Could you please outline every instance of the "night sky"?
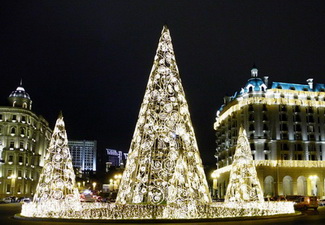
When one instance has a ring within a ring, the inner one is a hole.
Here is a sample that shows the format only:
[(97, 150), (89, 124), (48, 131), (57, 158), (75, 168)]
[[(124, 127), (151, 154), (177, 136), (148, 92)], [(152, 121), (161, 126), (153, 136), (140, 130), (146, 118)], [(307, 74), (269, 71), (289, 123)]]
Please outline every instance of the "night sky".
[(136, 1), (92, 0), (65, 1), (61, 0), (43, 1), (16, 1), (10, 0), (0, 5), (0, 105), (7, 105), (7, 98), (23, 78), (23, 86), (33, 99), (33, 111), (45, 117), (50, 123), (52, 130), (60, 109), (63, 113), (69, 139), (85, 140), (98, 140), (98, 151), (111, 148), (127, 152), (129, 148), (162, 28), (164, 24), (168, 25), (172, 37), (174, 49), (201, 155), (205, 164), (215, 164), (214, 153), (216, 148), (213, 126), (216, 112), (222, 103), (224, 95), (231, 95), (242, 87), (250, 77), (250, 69), (255, 62), (258, 68), (260, 77), (267, 75), (270, 81), (305, 83), (307, 78), (314, 78), (315, 83), (325, 83), (325, 5), (324, 1), (228, 1), (190, 1), (172, 0)]

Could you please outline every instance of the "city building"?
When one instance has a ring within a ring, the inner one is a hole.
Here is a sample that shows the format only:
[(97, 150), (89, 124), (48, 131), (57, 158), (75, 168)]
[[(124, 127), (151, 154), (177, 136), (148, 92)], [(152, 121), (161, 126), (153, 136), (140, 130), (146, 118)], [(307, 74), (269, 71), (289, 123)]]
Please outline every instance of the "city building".
[(96, 173), (96, 169), (97, 153), (97, 141), (81, 140), (70, 140), (69, 139), (68, 144), (72, 158), (72, 160), (73, 166), (76, 172), (77, 177), (84, 178), (88, 178), (92, 175)]
[(41, 116), (37, 116), (32, 110), (32, 101), (29, 95), (25, 90), (20, 83), (16, 90), (13, 91), (8, 98), (10, 106), (0, 106), (0, 197), (12, 196), (19, 197), (31, 197), (35, 192), (41, 169), (44, 164), (44, 158), (47, 147), (48, 147), (52, 132), (47, 121)]
[(240, 125), (246, 130), (258, 175), (265, 197), (288, 195), (315, 195), (320, 197), (324, 196), (325, 168), (325, 84), (314, 83), (312, 79), (308, 79), (306, 84), (300, 84), (277, 82), (268, 83), (268, 77), (258, 78), (258, 69), (254, 66), (251, 72), (251, 77), (243, 88), (232, 96), (224, 98), (224, 103), (218, 111), (214, 125), (217, 147), (215, 155), (217, 162), (217, 170), (213, 171), (214, 187), (219, 198), (223, 198), (229, 181), (229, 174), (235, 150)]
[(108, 149), (107, 147), (106, 152), (106, 172), (108, 172), (109, 168), (112, 167), (124, 167), (127, 157), (128, 153), (124, 153), (121, 151), (120, 151), (113, 149)]

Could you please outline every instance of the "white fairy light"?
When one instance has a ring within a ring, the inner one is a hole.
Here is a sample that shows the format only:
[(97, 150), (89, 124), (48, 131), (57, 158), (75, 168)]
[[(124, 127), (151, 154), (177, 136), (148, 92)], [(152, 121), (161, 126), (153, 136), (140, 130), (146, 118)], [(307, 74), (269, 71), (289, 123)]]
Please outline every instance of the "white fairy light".
[[(245, 192), (237, 182), (240, 173), (233, 173), (233, 181), (225, 203), (212, 203), (207, 184), (191, 121), (187, 103), (176, 63), (170, 36), (168, 28), (164, 26), (142, 105), (130, 148), (126, 167), (122, 177), (116, 203), (93, 203), (81, 204), (75, 182), (75, 177), (72, 167), (70, 152), (67, 146), (67, 139), (62, 116), (57, 121), (46, 159), (33, 202), (22, 205), (21, 215), (28, 217), (51, 218), (112, 220), (181, 219), (204, 219), (258, 216), (265, 216), (294, 213), (293, 202), (261, 202), (259, 190), (253, 188)], [(238, 169), (246, 167), (247, 171), (252, 171), (252, 167), (242, 154), (238, 159)], [(247, 150), (244, 139), (243, 150)], [(213, 177), (218, 177), (219, 173), (215, 172)], [(243, 199), (236, 200), (239, 196)], [(251, 194), (256, 191), (257, 195)], [(238, 196), (237, 192), (243, 194)], [(233, 167), (228, 167), (229, 171)], [(250, 201), (241, 201), (245, 199)]]
[(232, 168), (230, 173), (230, 177), (225, 198), (225, 203), (236, 202), (264, 202), (263, 193), (258, 179), (256, 170), (250, 147), (248, 140), (246, 136), (246, 131), (241, 127), (239, 131), (237, 142), (236, 150), (234, 155), (234, 159), (232, 164)]
[[(117, 197), (116, 203), (121, 205), (136, 204), (163, 205), (188, 203), (189, 199), (197, 205), (203, 205), (211, 203), (209, 192), (191, 121), (187, 103), (176, 63), (168, 27), (164, 27), (161, 36), (146, 90), (143, 102), (141, 106), (138, 121), (131, 144), (127, 162)], [(193, 192), (186, 193), (189, 186)], [(194, 208), (193, 203), (190, 207)]]

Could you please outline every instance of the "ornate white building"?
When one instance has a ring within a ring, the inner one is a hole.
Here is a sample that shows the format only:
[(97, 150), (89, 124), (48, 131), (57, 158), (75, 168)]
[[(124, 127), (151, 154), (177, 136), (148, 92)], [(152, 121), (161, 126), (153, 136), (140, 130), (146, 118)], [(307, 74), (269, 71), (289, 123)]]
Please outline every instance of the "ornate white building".
[(265, 196), (294, 195), (311, 195), (324, 196), (325, 168), (325, 84), (319, 84), (313, 83), (313, 79), (308, 79), (306, 84), (299, 84), (276, 82), (268, 83), (268, 77), (258, 78), (258, 69), (254, 66), (251, 72), (251, 77), (243, 88), (232, 96), (224, 98), (224, 103), (218, 111), (214, 128), (216, 132), (216, 141), (217, 147), (215, 155), (218, 168), (213, 174), (214, 182), (214, 189), (218, 190), (218, 197), (223, 199), (229, 180), (229, 172), (233, 159), (239, 129), (241, 125), (246, 129), (258, 175)]
[(35, 192), (36, 187), (41, 169), (44, 163), (44, 154), (49, 143), (52, 132), (47, 121), (41, 116), (37, 116), (32, 110), (32, 101), (29, 95), (21, 85), (14, 91), (12, 92), (8, 99), (11, 106), (0, 106), (0, 197), (12, 196), (19, 197), (31, 197)]

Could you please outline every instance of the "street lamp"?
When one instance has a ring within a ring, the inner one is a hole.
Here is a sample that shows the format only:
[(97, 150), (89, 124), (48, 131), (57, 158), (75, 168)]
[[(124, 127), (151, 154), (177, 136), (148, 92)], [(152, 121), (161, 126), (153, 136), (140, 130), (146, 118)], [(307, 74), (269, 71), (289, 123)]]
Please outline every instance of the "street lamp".
[(97, 183), (95, 182), (92, 183), (93, 189), (94, 190), (95, 190)]

